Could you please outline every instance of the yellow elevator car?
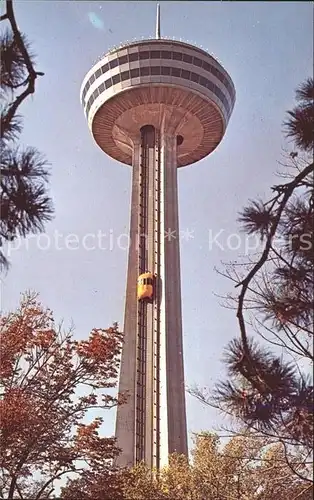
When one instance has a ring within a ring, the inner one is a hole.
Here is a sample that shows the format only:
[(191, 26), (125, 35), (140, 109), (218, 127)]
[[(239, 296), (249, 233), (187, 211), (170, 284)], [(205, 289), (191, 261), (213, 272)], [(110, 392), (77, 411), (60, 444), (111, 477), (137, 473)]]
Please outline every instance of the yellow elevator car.
[(142, 274), (138, 277), (137, 284), (137, 292), (138, 300), (142, 300), (145, 299), (149, 300), (152, 299), (154, 290), (154, 277), (152, 273), (148, 272)]

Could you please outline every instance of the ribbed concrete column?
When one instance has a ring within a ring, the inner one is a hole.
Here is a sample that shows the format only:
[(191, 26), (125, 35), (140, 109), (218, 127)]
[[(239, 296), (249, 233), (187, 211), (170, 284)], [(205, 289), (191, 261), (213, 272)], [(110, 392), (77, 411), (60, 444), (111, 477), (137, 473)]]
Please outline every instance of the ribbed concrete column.
[(161, 148), (160, 153), (160, 159), (163, 178), (163, 214), (165, 235), (164, 242), (164, 267), (162, 279), (164, 283), (162, 304), (166, 345), (166, 372), (167, 388), (168, 454), (177, 452), (188, 455), (187, 440), (183, 355), (181, 300), (180, 259), (180, 241), (178, 213), (177, 158), (177, 139), (176, 130), (183, 117), (181, 113), (164, 114), (160, 135)]

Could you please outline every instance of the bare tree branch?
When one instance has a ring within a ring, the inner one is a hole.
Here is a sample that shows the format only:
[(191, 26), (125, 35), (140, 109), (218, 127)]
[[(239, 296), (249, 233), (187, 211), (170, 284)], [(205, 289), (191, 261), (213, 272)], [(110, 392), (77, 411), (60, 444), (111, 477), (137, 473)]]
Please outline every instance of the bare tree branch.
[[(239, 324), (244, 353), (249, 363), (251, 359), (243, 312), (245, 296), (251, 281), (267, 260), (272, 244), (273, 237), (274, 237), (284, 209), (289, 199), (300, 182), (310, 174), (314, 169), (314, 164), (312, 163), (304, 168), (293, 180), (282, 187), (283, 196), (279, 204), (276, 215), (271, 225), (269, 233), (267, 237), (264, 250), (259, 260), (250, 271), (244, 280), (237, 284), (236, 287), (242, 286), (238, 301), (237, 316)], [(252, 370), (255, 371), (253, 364), (251, 363)], [(282, 194), (280, 192), (278, 199)]]

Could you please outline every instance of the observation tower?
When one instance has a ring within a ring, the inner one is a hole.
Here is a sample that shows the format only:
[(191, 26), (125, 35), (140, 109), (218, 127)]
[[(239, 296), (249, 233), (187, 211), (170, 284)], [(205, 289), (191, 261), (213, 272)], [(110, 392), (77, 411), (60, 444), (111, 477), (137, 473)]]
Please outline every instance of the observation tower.
[(108, 155), (121, 163), (132, 166), (132, 182), (129, 255), (127, 276), (123, 348), (120, 374), (119, 391), (127, 394), (127, 402), (117, 408), (116, 431), (117, 444), (122, 451), (116, 463), (121, 466), (131, 466), (143, 460), (150, 467), (159, 468), (167, 463), (169, 454), (175, 452), (188, 455), (182, 335), (177, 177), (177, 169), (196, 162), (213, 152), (223, 138), (235, 101), (235, 88), (226, 70), (208, 53), (193, 45), (160, 37), (159, 7), (157, 7), (156, 39), (143, 40), (126, 44), (107, 53), (85, 76), (81, 89), (81, 100), (91, 133), (98, 146)]

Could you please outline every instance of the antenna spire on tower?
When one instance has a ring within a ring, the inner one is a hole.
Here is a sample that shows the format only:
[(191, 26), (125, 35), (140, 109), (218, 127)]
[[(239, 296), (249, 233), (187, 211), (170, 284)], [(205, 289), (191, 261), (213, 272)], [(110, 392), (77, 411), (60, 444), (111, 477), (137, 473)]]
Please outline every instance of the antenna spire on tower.
[(158, 2), (157, 7), (156, 24), (156, 39), (160, 39), (160, 5)]

